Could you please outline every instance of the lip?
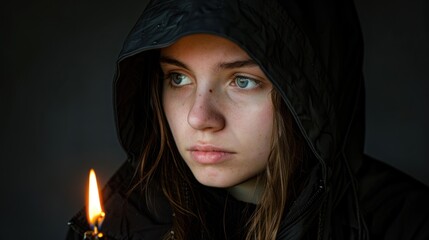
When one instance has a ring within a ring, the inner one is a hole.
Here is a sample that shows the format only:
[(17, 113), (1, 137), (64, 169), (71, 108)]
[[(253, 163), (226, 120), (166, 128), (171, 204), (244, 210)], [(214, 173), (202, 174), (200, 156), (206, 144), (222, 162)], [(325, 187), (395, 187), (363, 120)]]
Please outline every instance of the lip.
[(193, 160), (201, 164), (215, 164), (223, 162), (231, 158), (231, 156), (236, 153), (235, 152), (219, 147), (218, 147), (211, 145), (195, 145), (187, 149), (190, 153), (191, 156)]

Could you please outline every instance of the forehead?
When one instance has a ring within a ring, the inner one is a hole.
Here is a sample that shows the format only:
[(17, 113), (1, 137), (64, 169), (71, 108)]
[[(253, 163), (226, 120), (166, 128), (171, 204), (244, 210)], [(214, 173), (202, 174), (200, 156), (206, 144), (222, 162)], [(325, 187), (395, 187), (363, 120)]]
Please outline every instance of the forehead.
[(171, 57), (177, 57), (179, 56), (183, 58), (192, 57), (196, 55), (206, 58), (212, 57), (229, 58), (249, 58), (248, 54), (235, 43), (225, 38), (219, 36), (207, 34), (193, 34), (181, 38), (173, 44), (167, 47), (161, 49), (161, 55)]

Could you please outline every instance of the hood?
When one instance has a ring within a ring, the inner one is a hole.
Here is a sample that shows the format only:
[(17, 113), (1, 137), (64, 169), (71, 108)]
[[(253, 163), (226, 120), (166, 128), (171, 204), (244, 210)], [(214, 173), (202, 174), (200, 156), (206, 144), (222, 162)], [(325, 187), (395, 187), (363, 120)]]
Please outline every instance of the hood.
[[(149, 106), (149, 94), (145, 90), (145, 77), (151, 69), (152, 60), (149, 55), (139, 65), (130, 60), (135, 55), (149, 50), (163, 48), (173, 43), (182, 36), (197, 33), (208, 33), (224, 37), (234, 42), (247, 52), (260, 66), (282, 97), (292, 114), (311, 151), (323, 166), (325, 178), (329, 176), (328, 168), (332, 168), (341, 155), (361, 154), (363, 147), (363, 113), (362, 40), (358, 19), (352, 1), (327, 0), (323, 1), (271, 1), (212, 0), (208, 1), (188, 0), (179, 1), (155, 0), (149, 2), (142, 15), (127, 38), (119, 57), (114, 89), (115, 95), (114, 99), (117, 129), (121, 144), (128, 154), (130, 159), (134, 161), (140, 152), (145, 133), (151, 130), (151, 110)], [(353, 169), (357, 168), (359, 163), (351, 162)]]
[[(353, 2), (348, 0), (290, 0), (286, 1), (260, 0), (184, 0), (178, 1), (154, 0), (149, 2), (140, 18), (127, 38), (119, 57), (114, 90), (115, 94), (114, 99), (117, 129), (121, 144), (127, 153), (131, 162), (137, 161), (146, 137), (153, 129), (148, 87), (146, 82), (155, 62), (150, 50), (162, 48), (170, 45), (183, 36), (196, 33), (207, 33), (224, 37), (236, 43), (256, 61), (277, 90), (288, 107), (308, 146), (317, 161), (318, 175), (315, 179), (319, 187), (331, 191), (331, 208), (352, 182), (351, 176), (360, 166), (360, 157), (363, 153), (364, 125), (364, 93), (362, 69), (362, 35)], [(141, 62), (135, 63), (132, 57), (138, 54), (144, 54)]]

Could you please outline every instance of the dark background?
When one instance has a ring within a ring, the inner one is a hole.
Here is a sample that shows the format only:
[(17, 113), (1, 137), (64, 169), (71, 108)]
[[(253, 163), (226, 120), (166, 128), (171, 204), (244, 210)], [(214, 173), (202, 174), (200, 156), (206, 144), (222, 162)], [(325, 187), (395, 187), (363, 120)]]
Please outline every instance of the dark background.
[[(0, 122), (1, 190), (0, 239), (63, 239), (67, 228), (67, 221), (83, 205), (88, 171), (91, 167), (95, 168), (100, 183), (104, 184), (126, 157), (117, 141), (113, 118), (111, 89), (116, 58), (125, 37), (142, 10), (146, 2), (134, 0), (125, 2), (109, 0), (93, 0), (57, 1), (41, 0), (37, 1), (11, 1), (1, 7), (0, 38), (1, 63), (0, 100)], [(366, 152), (402, 170), (429, 185), (429, 107), (429, 79), (427, 71), (429, 66), (429, 0), (381, 0), (377, 1), (357, 0), (356, 4), (360, 15), (365, 41), (365, 68), (367, 95), (367, 119)]]

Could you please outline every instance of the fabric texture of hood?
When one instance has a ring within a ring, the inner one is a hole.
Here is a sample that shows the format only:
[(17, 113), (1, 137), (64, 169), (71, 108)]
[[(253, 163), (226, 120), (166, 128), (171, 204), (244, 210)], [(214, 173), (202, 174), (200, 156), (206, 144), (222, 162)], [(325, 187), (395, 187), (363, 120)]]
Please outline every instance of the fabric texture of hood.
[[(134, 155), (138, 153), (142, 144), (138, 133), (145, 130), (147, 119), (137, 105), (149, 103), (148, 96), (138, 96), (144, 94), (137, 87), (136, 79), (130, 79), (130, 74), (135, 74), (142, 69), (131, 69), (127, 64), (127, 59), (134, 55), (148, 50), (161, 48), (170, 45), (183, 36), (196, 33), (209, 33), (224, 37), (238, 44), (257, 62), (275, 86), (288, 106), (310, 147), (321, 162), (330, 165), (347, 146), (353, 120), (362, 120), (362, 114), (359, 109), (363, 104), (362, 51), (361, 34), (357, 17), (352, 2), (346, 1), (286, 1), (279, 3), (275, 1), (222, 1), (182, 1), (178, 3), (170, 1), (151, 1), (126, 41), (119, 58), (115, 95), (117, 126), (122, 145), (129, 154)], [(355, 143), (357, 149), (362, 149), (363, 141)], [(363, 135), (362, 126), (356, 133)]]
[[(154, 0), (149, 2), (140, 18), (128, 37), (120, 54), (115, 84), (115, 107), (117, 128), (121, 144), (128, 154), (129, 160), (136, 164), (146, 135), (153, 130), (148, 82), (149, 76), (154, 69), (155, 60), (149, 51), (171, 45), (182, 36), (198, 33), (214, 34), (231, 40), (247, 52), (250, 57), (256, 61), (277, 90), (288, 107), (308, 146), (317, 161), (310, 177), (310, 183), (299, 197), (301, 205), (295, 206), (296, 211), (290, 210), (290, 219), (285, 224), (305, 218), (300, 210), (311, 204), (307, 215), (319, 211), (328, 216), (348, 190), (355, 192), (352, 173), (357, 171), (360, 165), (360, 157), (363, 153), (364, 125), (364, 93), (362, 69), (362, 37), (356, 12), (352, 1), (327, 0), (321, 1), (309, 0), (269, 1), (253, 0), (211, 0), (207, 1), (193, 0), (174, 1), (162, 0)], [(356, 214), (348, 224), (359, 229), (361, 222), (358, 209), (351, 200), (350, 211)], [(132, 60), (135, 55), (144, 56), (138, 65)], [(297, 235), (286, 228), (285, 232), (279, 232), (280, 237), (287, 232), (288, 236)], [(304, 219), (302, 224), (308, 224)]]

